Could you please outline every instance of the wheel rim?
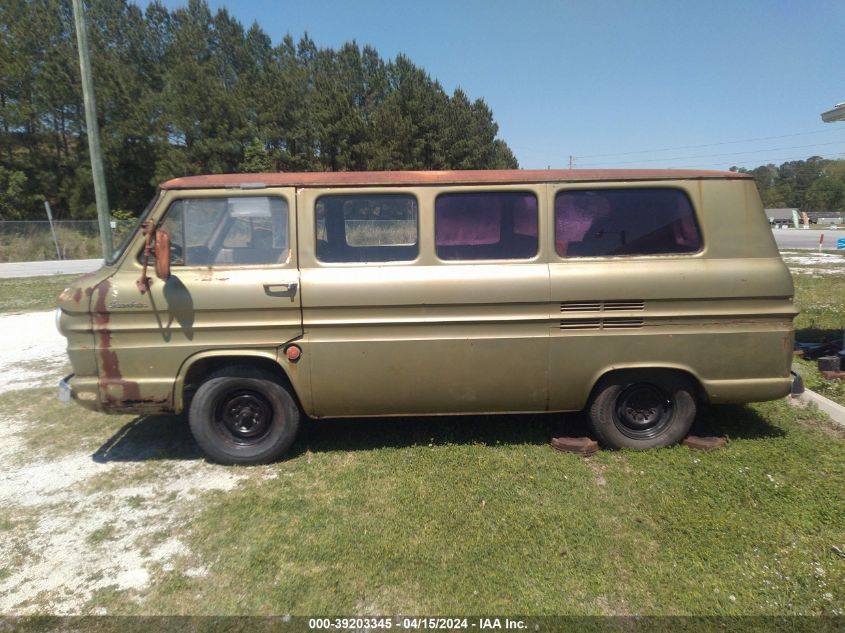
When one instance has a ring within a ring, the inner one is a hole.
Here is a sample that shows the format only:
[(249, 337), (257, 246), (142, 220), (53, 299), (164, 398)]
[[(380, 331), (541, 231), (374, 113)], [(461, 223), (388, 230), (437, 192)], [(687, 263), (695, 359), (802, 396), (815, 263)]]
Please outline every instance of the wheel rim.
[(619, 395), (616, 400), (614, 423), (620, 432), (633, 439), (649, 439), (660, 435), (671, 425), (673, 411), (672, 401), (663, 390), (653, 384), (638, 383), (626, 387)]
[(269, 401), (259, 393), (247, 390), (238, 390), (224, 395), (217, 408), (215, 420), (219, 429), (226, 438), (238, 445), (250, 445), (260, 442), (270, 431), (273, 419), (273, 408)]

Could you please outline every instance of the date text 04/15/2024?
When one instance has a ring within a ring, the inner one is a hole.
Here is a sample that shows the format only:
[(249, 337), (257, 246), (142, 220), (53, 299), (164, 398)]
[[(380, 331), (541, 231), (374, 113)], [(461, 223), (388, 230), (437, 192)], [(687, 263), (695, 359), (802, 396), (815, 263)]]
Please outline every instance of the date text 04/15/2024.
[(395, 628), (401, 630), (467, 630), (471, 629), (486, 630), (523, 630), (528, 627), (523, 620), (497, 617), (483, 618), (408, 617), (395, 618), (383, 617), (356, 617), (352, 618), (308, 618), (308, 628), (312, 630), (353, 630), (357, 629), (376, 630), (380, 629), (385, 630)]

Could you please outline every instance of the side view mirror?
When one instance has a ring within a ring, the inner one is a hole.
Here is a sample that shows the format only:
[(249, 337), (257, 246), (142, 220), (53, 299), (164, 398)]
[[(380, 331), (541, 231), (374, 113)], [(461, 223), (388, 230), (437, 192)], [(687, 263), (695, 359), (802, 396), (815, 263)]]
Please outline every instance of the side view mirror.
[(155, 261), (155, 273), (158, 278), (164, 281), (168, 280), (171, 275), (170, 261), (171, 249), (171, 243), (169, 234), (163, 229), (155, 230), (155, 243), (154, 247)]
[(156, 229), (152, 222), (147, 222), (141, 227), (142, 233), (145, 237), (145, 245), (143, 257), (143, 269), (141, 275), (136, 284), (141, 294), (145, 294), (149, 289), (152, 280), (147, 276), (147, 271), (150, 252), (155, 254), (155, 274), (160, 279), (166, 281), (171, 276), (170, 263), (170, 235), (162, 229)]

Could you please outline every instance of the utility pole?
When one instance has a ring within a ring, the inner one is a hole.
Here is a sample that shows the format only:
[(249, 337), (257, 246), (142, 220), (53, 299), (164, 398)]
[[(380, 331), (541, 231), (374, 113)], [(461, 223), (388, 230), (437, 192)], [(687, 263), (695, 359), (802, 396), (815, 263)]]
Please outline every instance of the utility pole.
[(80, 66), (89, 150), (91, 163), (95, 196), (102, 247), (103, 256), (106, 261), (111, 257), (113, 250), (107, 193), (100, 144), (100, 139), (89, 54), (86, 25), (82, 0), (73, 0), (73, 9), (76, 31)]
[(569, 155), (569, 169), (572, 170), (573, 168), (574, 157), (573, 155)]

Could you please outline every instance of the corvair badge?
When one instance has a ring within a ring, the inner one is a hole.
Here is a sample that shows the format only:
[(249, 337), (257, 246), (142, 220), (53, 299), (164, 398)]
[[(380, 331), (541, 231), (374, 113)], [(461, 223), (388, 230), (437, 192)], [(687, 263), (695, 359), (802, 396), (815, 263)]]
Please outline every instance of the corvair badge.
[(117, 309), (140, 308), (148, 308), (148, 305), (135, 302), (124, 303), (113, 301), (109, 305), (109, 309)]

